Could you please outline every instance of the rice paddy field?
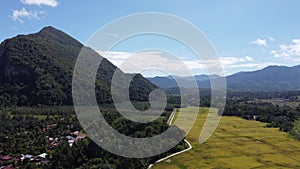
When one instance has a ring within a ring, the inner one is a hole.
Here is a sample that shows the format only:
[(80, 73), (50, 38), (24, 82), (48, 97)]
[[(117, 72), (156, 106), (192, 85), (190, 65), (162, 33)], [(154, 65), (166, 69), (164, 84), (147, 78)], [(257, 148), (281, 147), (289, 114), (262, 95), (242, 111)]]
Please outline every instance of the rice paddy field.
[(175, 120), (180, 121), (183, 127), (187, 124), (190, 123), (191, 117), (195, 116), (195, 113), (199, 113), (196, 120), (191, 130), (186, 137), (193, 147), (191, 150), (173, 157), (154, 165), (153, 169), (191, 169), (212, 168), (219, 169), (232, 168), (245, 169), (249, 168), (256, 169), (273, 169), (296, 168), (300, 168), (300, 142), (290, 137), (287, 133), (279, 131), (277, 128), (265, 128), (266, 123), (262, 123), (254, 120), (247, 120), (237, 117), (231, 117), (223, 116), (218, 127), (212, 136), (205, 142), (201, 144), (198, 143), (200, 133), (205, 120), (208, 114), (208, 108), (204, 108), (189, 107), (180, 110), (180, 114), (185, 114), (178, 119), (178, 112), (175, 116)]

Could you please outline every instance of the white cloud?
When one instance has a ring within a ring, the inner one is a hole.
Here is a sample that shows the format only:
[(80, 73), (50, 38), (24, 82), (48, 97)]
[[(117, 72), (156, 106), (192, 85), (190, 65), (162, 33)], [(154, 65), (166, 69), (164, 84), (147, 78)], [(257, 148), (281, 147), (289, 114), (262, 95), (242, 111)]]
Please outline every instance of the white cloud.
[(245, 60), (248, 61), (253, 61), (254, 59), (253, 58), (249, 56), (245, 56)]
[[(125, 52), (115, 51), (111, 51), (107, 53), (102, 51), (98, 51), (98, 53), (106, 58), (122, 70), (127, 73), (135, 73), (140, 71), (146, 68), (156, 68), (156, 70), (167, 70), (171, 74), (181, 76), (190, 76), (186, 70), (192, 71), (194, 70), (205, 73), (207, 70), (214, 71), (217, 65), (224, 67), (225, 71), (230, 69), (237, 68), (261, 68), (267, 65), (267, 63), (248, 63), (254, 60), (251, 56), (239, 57), (221, 57), (218, 59), (212, 59), (204, 61), (199, 60), (183, 59), (184, 60), (170, 57), (159, 51), (150, 51), (135, 53), (136, 54)], [(218, 74), (221, 72), (213, 72)]]
[(288, 45), (286, 44), (280, 45), (278, 50), (272, 50), (270, 53), (274, 56), (272, 57), (278, 58), (293, 59), (295, 57), (300, 57), (300, 39), (294, 39), (293, 41), (292, 39), (292, 44), (288, 44)]
[(56, 0), (20, 0), (21, 3), (29, 5), (37, 5), (39, 6), (44, 5), (48, 6), (55, 7), (59, 4)]
[(267, 40), (263, 39), (257, 39), (253, 41), (250, 42), (253, 44), (255, 44), (259, 46), (265, 46), (266, 48), (267, 44)]
[(20, 9), (22, 10), (14, 10), (12, 14), (12, 18), (14, 21), (18, 21), (22, 23), (24, 23), (23, 18), (27, 18), (29, 19), (33, 18), (38, 19), (40, 20), (43, 16), (46, 13), (43, 11), (29, 11), (24, 8)]
[(188, 70), (199, 68), (203, 69), (203, 67), (200, 63), (193, 61), (185, 60), (181, 60), (177, 58), (172, 57), (168, 54), (162, 51), (148, 51), (133, 53), (114, 51), (106, 52), (98, 51), (99, 54), (106, 58), (123, 71), (127, 73), (136, 73), (146, 69), (159, 70), (166, 72), (169, 74), (174, 74), (183, 76), (187, 76), (191, 75)]

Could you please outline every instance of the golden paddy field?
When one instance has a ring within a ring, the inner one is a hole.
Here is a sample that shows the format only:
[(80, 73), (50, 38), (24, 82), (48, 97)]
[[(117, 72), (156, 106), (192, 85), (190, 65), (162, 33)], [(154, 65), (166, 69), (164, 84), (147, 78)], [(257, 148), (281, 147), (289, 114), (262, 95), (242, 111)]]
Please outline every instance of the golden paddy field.
[(199, 135), (208, 113), (208, 109), (204, 108), (189, 107), (180, 110), (181, 114), (185, 114), (184, 118), (180, 118), (180, 123), (190, 123), (190, 116), (198, 112), (197, 118), (193, 127), (186, 137), (193, 147), (191, 150), (173, 157), (154, 165), (153, 169), (197, 169), (202, 168), (206, 169), (211, 168), (219, 169), (232, 168), (245, 169), (249, 168), (262, 169), (300, 168), (300, 142), (290, 137), (287, 133), (279, 131), (277, 128), (265, 128), (265, 123), (252, 120), (247, 120), (237, 117), (222, 117), (220, 124), (215, 132), (205, 143), (199, 144)]

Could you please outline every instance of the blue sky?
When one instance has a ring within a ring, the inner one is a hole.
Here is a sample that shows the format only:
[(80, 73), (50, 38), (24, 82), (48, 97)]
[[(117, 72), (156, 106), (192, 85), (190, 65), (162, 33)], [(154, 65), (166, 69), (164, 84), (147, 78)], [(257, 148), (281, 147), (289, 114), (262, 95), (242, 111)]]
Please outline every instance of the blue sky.
[[(300, 64), (300, 9), (299, 11), (300, 1), (294, 0), (242, 0), (229, 0), (225, 1), (219, 0), (208, 0), (204, 1), (192, 0), (109, 0), (70, 1), (66, 0), (2, 0), (0, 10), (1, 29), (0, 30), (0, 41), (21, 34), (26, 34), (39, 31), (42, 27), (50, 25), (55, 27), (69, 34), (84, 44), (95, 31), (112, 21), (126, 15), (143, 12), (160, 12), (167, 13), (178, 16), (185, 19), (195, 25), (207, 36), (218, 52), (226, 74), (231, 74), (240, 71), (247, 71), (260, 69), (268, 65), (284, 65), (291, 66)], [(136, 39), (123, 44), (115, 48), (109, 58), (116, 65), (120, 64), (120, 60), (132, 52), (137, 50), (141, 40)], [(179, 48), (172, 48), (173, 52), (187, 59), (187, 66), (190, 66), (194, 74), (199, 74), (203, 73), (201, 68), (197, 69), (197, 64), (193, 63), (193, 57), (187, 50)], [(150, 76), (155, 74), (151, 74), (144, 73)], [(157, 42), (153, 44), (161, 44)]]

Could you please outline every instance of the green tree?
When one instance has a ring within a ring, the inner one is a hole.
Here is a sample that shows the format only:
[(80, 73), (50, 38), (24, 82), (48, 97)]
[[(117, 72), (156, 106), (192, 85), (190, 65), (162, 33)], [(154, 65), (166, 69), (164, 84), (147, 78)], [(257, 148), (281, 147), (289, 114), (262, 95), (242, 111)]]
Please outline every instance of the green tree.
[(295, 121), (294, 124), (293, 128), (291, 132), (291, 133), (296, 139), (300, 140), (300, 119), (299, 119)]

